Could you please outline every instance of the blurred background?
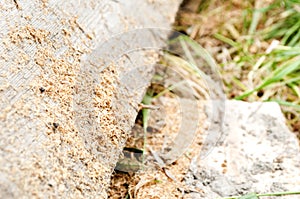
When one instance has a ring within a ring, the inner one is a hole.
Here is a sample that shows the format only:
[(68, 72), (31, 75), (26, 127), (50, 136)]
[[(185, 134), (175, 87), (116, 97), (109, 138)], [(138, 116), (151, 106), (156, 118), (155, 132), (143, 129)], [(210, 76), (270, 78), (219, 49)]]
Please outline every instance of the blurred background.
[(248, 1), (226, 0), (185, 0), (178, 14), (174, 28), (192, 39), (196, 41), (210, 53), (218, 64), (225, 87), (227, 98), (248, 101), (275, 101), (279, 103), (285, 115), (288, 127), (300, 137), (300, 122), (299, 118), (300, 106), (300, 23), (300, 1), (296, 0), (252, 0)]

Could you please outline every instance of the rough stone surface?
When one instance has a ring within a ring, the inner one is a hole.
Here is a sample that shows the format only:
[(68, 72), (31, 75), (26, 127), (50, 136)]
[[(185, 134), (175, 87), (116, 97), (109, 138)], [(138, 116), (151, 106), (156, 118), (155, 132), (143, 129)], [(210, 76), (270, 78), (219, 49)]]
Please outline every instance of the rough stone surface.
[[(295, 135), (285, 126), (285, 119), (278, 104), (273, 102), (263, 103), (250, 103), (238, 101), (227, 101), (226, 104), (222, 142), (217, 145), (206, 157), (200, 157), (198, 163), (191, 163), (190, 169), (185, 178), (187, 185), (204, 191), (201, 193), (193, 193), (185, 194), (185, 198), (217, 198), (236, 195), (242, 195), (251, 192), (261, 193), (291, 191), (300, 191), (300, 155), (299, 144)], [(299, 198), (299, 194), (295, 196), (287, 196), (279, 198)]]
[[(153, 53), (150, 60), (138, 59), (151, 52), (126, 52), (141, 47), (148, 47), (152, 42), (155, 47), (161, 47), (167, 36), (167, 31), (157, 40), (153, 37), (139, 38), (138, 35), (129, 34), (124, 38), (127, 43), (108, 42), (113, 35), (143, 27), (154, 27), (169, 28), (181, 0), (171, 1), (163, 0), (145, 1), (79, 0), (66, 1), (52, 0), (20, 0), (10, 1), (0, 1), (0, 36), (2, 44), (0, 48), (0, 183), (0, 198), (105, 198), (111, 174), (136, 115), (136, 109), (151, 76), (152, 65), (156, 59)], [(112, 59), (101, 62), (100, 57), (114, 52)], [(146, 70), (137, 67), (148, 63)], [(135, 41), (147, 41), (148, 43), (138, 43), (134, 47)], [(136, 75), (140, 77), (135, 79), (129, 78)], [(112, 47), (120, 51), (112, 51)]]

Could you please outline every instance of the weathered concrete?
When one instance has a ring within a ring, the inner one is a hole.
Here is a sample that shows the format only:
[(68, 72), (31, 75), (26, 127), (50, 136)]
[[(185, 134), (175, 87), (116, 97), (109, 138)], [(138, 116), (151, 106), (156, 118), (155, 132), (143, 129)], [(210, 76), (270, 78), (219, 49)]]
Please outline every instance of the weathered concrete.
[[(190, 170), (187, 174), (185, 180), (187, 185), (202, 190), (202, 193), (190, 193), (185, 195), (185, 198), (218, 198), (238, 195), (242, 195), (253, 192), (258, 193), (269, 193), (300, 190), (300, 153), (299, 144), (295, 134), (289, 131), (285, 123), (285, 119), (278, 104), (274, 102), (262, 103), (260, 102), (250, 103), (238, 101), (227, 101), (226, 104), (223, 134), (223, 140), (206, 157), (198, 157), (198, 161), (195, 161), (197, 157), (195, 157), (191, 164)], [(299, 195), (280, 197), (281, 198), (299, 198)]]
[[(0, 2), (0, 36), (2, 43), (0, 47), (0, 160), (0, 194), (2, 198), (105, 198), (110, 176), (127, 136), (127, 132), (133, 124), (136, 114), (136, 109), (151, 76), (152, 66), (156, 59), (152, 52), (152, 60), (137, 59), (150, 52), (137, 52), (142, 47), (162, 47), (168, 31), (161, 31), (162, 35), (159, 39), (149, 36), (152, 31), (142, 31), (144, 37), (139, 38), (141, 31), (116, 36), (111, 39), (113, 35), (143, 27), (153, 27), (170, 28), (180, 1), (157, 0), (153, 1), (114, 1), (110, 0), (100, 1), (91, 0), (83, 1), (77, 0), (67, 1), (49, 0), (33, 1), (20, 0), (10, 1)], [(147, 67), (141, 68), (143, 62)]]

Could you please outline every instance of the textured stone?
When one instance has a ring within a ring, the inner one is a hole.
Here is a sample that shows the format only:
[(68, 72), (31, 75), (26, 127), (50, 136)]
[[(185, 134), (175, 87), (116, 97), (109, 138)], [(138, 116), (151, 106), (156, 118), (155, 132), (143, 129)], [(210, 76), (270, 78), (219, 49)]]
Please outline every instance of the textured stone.
[[(291, 191), (300, 190), (300, 154), (298, 141), (294, 133), (290, 132), (285, 123), (285, 119), (278, 104), (273, 102), (262, 103), (258, 102), (250, 103), (239, 101), (226, 101), (225, 116), (223, 126), (223, 140), (206, 156), (201, 158), (196, 167), (191, 167), (190, 172), (186, 177), (186, 181), (188, 185), (197, 187), (204, 191), (203, 198), (216, 198), (237, 195), (241, 195), (252, 192), (261, 193)], [(282, 198), (299, 198), (299, 196), (287, 196)], [(186, 198), (190, 198), (187, 193)], [(195, 179), (191, 178), (193, 175)]]

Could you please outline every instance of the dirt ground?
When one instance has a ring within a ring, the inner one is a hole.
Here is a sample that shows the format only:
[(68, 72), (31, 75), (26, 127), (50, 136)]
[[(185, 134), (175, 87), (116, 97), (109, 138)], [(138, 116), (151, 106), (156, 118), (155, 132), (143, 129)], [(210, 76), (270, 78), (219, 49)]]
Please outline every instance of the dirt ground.
[[(197, 155), (201, 149), (201, 144), (203, 140), (202, 132), (205, 127), (203, 124), (206, 117), (203, 110), (200, 114), (196, 136), (191, 142), (191, 145), (179, 159), (170, 165), (162, 169), (157, 165), (153, 164), (150, 157), (152, 155), (150, 151), (160, 151), (164, 147), (168, 146), (168, 143), (176, 137), (181, 121), (180, 112), (181, 110), (178, 101), (178, 99), (169, 97), (161, 97), (152, 104), (161, 108), (151, 112), (147, 135), (146, 153), (150, 160), (145, 166), (145, 168), (134, 173), (135, 172), (124, 173), (126, 172), (115, 171), (112, 180), (109, 192), (110, 198), (125, 198), (129, 196), (132, 198), (160, 198), (164, 196), (172, 198), (180, 198), (183, 192), (190, 191), (183, 182), (184, 177), (191, 163), (191, 159)], [(132, 136), (127, 143), (127, 147), (143, 149), (143, 129), (138, 118), (137, 123), (132, 131)], [(199, 102), (199, 110), (203, 108)], [(195, 190), (200, 192), (202, 190)]]

